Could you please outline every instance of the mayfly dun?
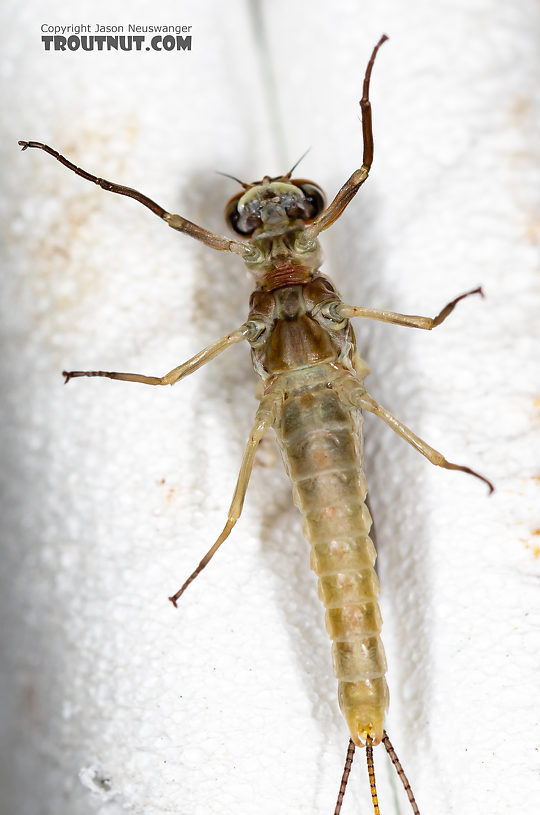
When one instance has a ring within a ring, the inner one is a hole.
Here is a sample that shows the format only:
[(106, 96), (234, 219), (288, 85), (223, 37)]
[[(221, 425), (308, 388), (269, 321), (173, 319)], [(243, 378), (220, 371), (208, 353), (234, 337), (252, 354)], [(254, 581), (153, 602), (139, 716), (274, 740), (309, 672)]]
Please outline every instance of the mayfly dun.
[(271, 427), (275, 431), (293, 487), (294, 500), (304, 516), (303, 530), (311, 546), (311, 566), (318, 578), (319, 595), (326, 609), (326, 627), (333, 642), (332, 651), (340, 707), (351, 733), (334, 815), (339, 815), (356, 747), (365, 748), (374, 813), (379, 813), (372, 748), (384, 744), (415, 813), (420, 812), (407, 778), (385, 730), (385, 716), (389, 699), (378, 600), (379, 587), (374, 565), (377, 553), (369, 536), (372, 522), (366, 503), (367, 485), (363, 470), (362, 409), (374, 414), (436, 466), (471, 474), (493, 488), (487, 479), (468, 467), (450, 462), (374, 400), (363, 384), (370, 369), (358, 354), (351, 319), (359, 317), (428, 331), (443, 323), (462, 299), (483, 292), (479, 286), (453, 299), (433, 318), (344, 304), (330, 280), (319, 271), (322, 259), (318, 236), (339, 218), (367, 178), (373, 161), (372, 115), (369, 94), (371, 75), (377, 52), (387, 38), (384, 34), (373, 50), (366, 69), (360, 103), (363, 135), (363, 160), (327, 207), (322, 190), (313, 182), (293, 177), (297, 164), (285, 174), (250, 183), (237, 180), (243, 188), (226, 204), (225, 219), (238, 237), (230, 240), (166, 210), (139, 191), (105, 180), (78, 167), (45, 143), (20, 140), (21, 149), (38, 148), (48, 153), (73, 172), (105, 190), (134, 198), (174, 228), (214, 249), (239, 255), (255, 278), (248, 318), (242, 325), (163, 376), (101, 371), (64, 371), (65, 382), (78, 377), (101, 377), (153, 385), (172, 385), (197, 370), (237, 342), (248, 341), (254, 367), (261, 380), (261, 399), (245, 451), (227, 520), (219, 537), (178, 591), (169, 598), (175, 606), (187, 587), (202, 571), (231, 532), (240, 516), (258, 445)]

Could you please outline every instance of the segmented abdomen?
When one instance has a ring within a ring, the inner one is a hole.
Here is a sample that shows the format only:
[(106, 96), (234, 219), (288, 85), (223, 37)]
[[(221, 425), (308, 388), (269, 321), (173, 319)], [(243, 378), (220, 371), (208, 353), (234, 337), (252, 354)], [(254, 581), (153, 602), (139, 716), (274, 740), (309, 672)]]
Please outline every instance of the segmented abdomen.
[(377, 601), (379, 586), (374, 567), (376, 552), (369, 535), (371, 518), (365, 502), (367, 489), (362, 463), (361, 415), (343, 403), (338, 390), (329, 387), (325, 381), (289, 390), (276, 428), (288, 470), (294, 485), (294, 499), (304, 516), (303, 531), (311, 546), (311, 566), (318, 576), (320, 598), (326, 607), (326, 627), (333, 641), (332, 649), (335, 674), (339, 682), (339, 703), (356, 745), (363, 745), (369, 735), (376, 745), (382, 738), (385, 712), (388, 705), (388, 688), (385, 680), (386, 664), (383, 646), (379, 635), (382, 623)]

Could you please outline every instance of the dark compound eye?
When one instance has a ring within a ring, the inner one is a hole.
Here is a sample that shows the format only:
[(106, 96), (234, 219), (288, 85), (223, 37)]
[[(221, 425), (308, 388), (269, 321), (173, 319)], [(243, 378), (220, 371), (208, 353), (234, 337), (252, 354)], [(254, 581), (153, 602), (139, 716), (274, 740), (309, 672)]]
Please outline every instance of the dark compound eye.
[(233, 230), (239, 234), (248, 235), (252, 234), (257, 228), (261, 226), (262, 221), (259, 215), (255, 213), (240, 213), (237, 208), (231, 213), (229, 222)]
[(309, 222), (325, 208), (324, 192), (315, 184), (306, 180), (292, 180), (282, 177), (275, 179), (265, 179), (259, 184), (255, 184), (232, 198), (225, 209), (225, 220), (236, 234), (249, 237), (266, 223), (274, 222), (280, 219), (279, 213), (284, 211), (289, 219), (298, 219)]
[(239, 212), (238, 207), (239, 202), (243, 194), (242, 192), (231, 199), (227, 205), (225, 212), (225, 219), (229, 226), (238, 234), (248, 236), (252, 234), (261, 224), (260, 215), (255, 211), (249, 211), (249, 208), (244, 208), (243, 212)]
[(305, 213), (304, 217), (309, 220), (314, 218), (324, 210), (326, 202), (323, 191), (314, 183), (300, 181), (302, 182), (294, 182), (303, 192), (306, 200), (304, 209)]

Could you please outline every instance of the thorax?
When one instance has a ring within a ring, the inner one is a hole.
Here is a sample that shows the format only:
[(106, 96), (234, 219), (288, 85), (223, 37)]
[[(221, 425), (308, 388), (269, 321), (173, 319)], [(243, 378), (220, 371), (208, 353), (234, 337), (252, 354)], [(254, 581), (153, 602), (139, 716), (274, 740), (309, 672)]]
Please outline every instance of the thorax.
[(260, 335), (251, 343), (253, 363), (256, 371), (265, 381), (277, 376), (305, 370), (324, 363), (352, 370), (352, 357), (355, 347), (354, 334), (348, 320), (337, 322), (326, 315), (324, 306), (340, 298), (333, 285), (325, 276), (315, 273), (302, 283), (294, 283), (269, 290), (259, 288), (251, 295), (249, 320), (257, 321), (261, 327)]

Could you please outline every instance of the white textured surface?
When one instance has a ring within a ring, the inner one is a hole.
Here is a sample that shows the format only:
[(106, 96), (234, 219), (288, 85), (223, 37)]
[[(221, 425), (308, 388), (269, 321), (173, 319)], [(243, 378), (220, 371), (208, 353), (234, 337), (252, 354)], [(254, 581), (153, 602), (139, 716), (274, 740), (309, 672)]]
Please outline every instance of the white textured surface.
[[(102, 193), (38, 151), (17, 152), (18, 138), (47, 141), (92, 172), (139, 188), (165, 206), (220, 232), (222, 205), (237, 188), (214, 169), (251, 179), (284, 170), (311, 144), (300, 173), (334, 192), (361, 159), (361, 132), (356, 105), (367, 56), (382, 31), (390, 35), (373, 73), (375, 163), (372, 177), (341, 221), (325, 236), (326, 268), (348, 301), (431, 315), (453, 296), (482, 282), (488, 299), (469, 299), (432, 335), (384, 325), (359, 325), (360, 342), (374, 372), (369, 383), (373, 395), (453, 460), (475, 467), (496, 481), (497, 493), (488, 500), (480, 482), (434, 469), (383, 426), (368, 420), (368, 473), (377, 528), (391, 699), (388, 727), (425, 815), (532, 814), (538, 810), (538, 565), (539, 561), (538, 324), (538, 133), (537, 17), (533, 0), (515, 6), (490, 0), (439, 2), (267, 2), (270, 46), (287, 136), (286, 167), (276, 155), (246, 2), (219, 2), (103, 3), (83, 7), (64, 2), (4, 4), (1, 73), (4, 89), (2, 157), (5, 165), (2, 229), (7, 255), (4, 271), (3, 432), (4, 469), (2, 627), (2, 815), (134, 814), (332, 813), (348, 735), (337, 708), (326, 633), (289, 488), (269, 445), (252, 479), (244, 515), (229, 541), (175, 612), (167, 601), (221, 529), (255, 406), (247, 348), (237, 347), (171, 391), (93, 379), (62, 386), (62, 367), (164, 372), (245, 319), (249, 286), (241, 264), (178, 235), (133, 201)], [(44, 54), (40, 48), (40, 23), (191, 23), (195, 28), (192, 54)], [(342, 813), (368, 812), (366, 771), (359, 760)], [(386, 761), (376, 752), (382, 815), (408, 811), (387, 787)]]

